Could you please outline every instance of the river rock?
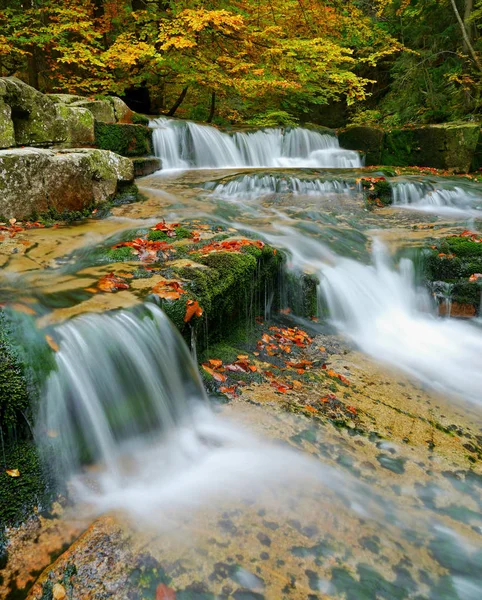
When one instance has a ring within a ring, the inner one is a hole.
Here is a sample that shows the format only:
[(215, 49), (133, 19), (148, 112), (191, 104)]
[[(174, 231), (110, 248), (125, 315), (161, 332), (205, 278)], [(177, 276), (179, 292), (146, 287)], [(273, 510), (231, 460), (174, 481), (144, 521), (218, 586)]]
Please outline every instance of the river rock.
[(365, 155), (365, 166), (380, 165), (382, 160), (382, 153), (385, 135), (384, 131), (378, 128), (365, 126), (353, 126), (339, 132), (339, 138), (340, 146), (347, 149), (363, 152)]
[(138, 157), (133, 159), (134, 171), (135, 178), (140, 177), (147, 176), (157, 171), (162, 169), (162, 162), (160, 158), (154, 157)]
[(132, 182), (134, 177), (132, 161), (108, 151), (82, 148), (56, 151), (36, 148), (19, 148), (21, 149), (0, 150), (0, 214), (6, 218), (25, 218), (35, 212), (39, 213), (53, 207), (58, 210), (79, 210), (92, 204), (97, 204), (113, 198), (118, 190), (119, 184)]

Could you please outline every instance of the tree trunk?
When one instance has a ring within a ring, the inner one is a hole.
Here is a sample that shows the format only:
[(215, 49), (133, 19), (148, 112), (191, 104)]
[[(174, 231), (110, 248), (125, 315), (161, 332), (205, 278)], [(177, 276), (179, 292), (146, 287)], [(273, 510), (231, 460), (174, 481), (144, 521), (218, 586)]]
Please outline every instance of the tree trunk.
[(482, 65), (472, 45), (469, 37), (464, 23), (461, 16), (456, 4), (456, 0), (450, 0), (453, 9), (461, 30), (464, 42), (464, 45), (466, 45), (468, 53), (469, 53), (479, 71), (482, 73)]
[[(473, 37), (473, 24), (468, 22), (472, 13), (473, 7), (473, 0), (465, 0), (464, 23), (468, 38), (470, 43), (472, 43)], [(469, 53), (469, 49), (464, 38), (464, 51)]]
[(37, 59), (36, 52), (36, 48), (31, 46), (30, 53), (28, 56), (28, 75), (29, 85), (33, 87), (38, 90), (39, 88), (39, 72)]
[(213, 91), (211, 96), (211, 100), (210, 111), (207, 121), (209, 123), (211, 123), (213, 119), (215, 112), (216, 97), (216, 93)]
[(168, 116), (174, 116), (175, 113), (184, 100), (188, 90), (188, 86), (185, 86), (182, 91), (180, 95), (168, 113)]

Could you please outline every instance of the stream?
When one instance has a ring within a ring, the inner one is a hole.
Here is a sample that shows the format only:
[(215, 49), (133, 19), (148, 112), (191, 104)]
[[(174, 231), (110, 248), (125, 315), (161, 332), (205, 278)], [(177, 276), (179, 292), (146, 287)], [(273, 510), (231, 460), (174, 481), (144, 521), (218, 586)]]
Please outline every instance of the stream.
[[(393, 205), (367, 211), (359, 181), (365, 172), (358, 153), (341, 149), (336, 138), (323, 132), (295, 129), (224, 134), (208, 126), (158, 119), (153, 123), (155, 147), (165, 169), (137, 181), (145, 201), (113, 208), (111, 216), (70, 227), (29, 231), (27, 246), (1, 255), (3, 269), (0, 283), (4, 303), (31, 309), (28, 323), (56, 338), (55, 367), (44, 383), (35, 434), (39, 445), (68, 486), (74, 505), (66, 508), (58, 523), (81, 521), (80, 531), (100, 522), (107, 541), (86, 535), (82, 557), (77, 548), (53, 566), (57, 575), (71, 561), (79, 561), (71, 598), (102, 597), (161, 600), (160, 584), (174, 588), (178, 599), (347, 599), (478, 600), (482, 595), (482, 474), (479, 455), (466, 447), (482, 446), (482, 320), (442, 317), (420, 275), (417, 254), (426, 242), (468, 229), (482, 234), (482, 187), (477, 183), (428, 175), (393, 175)], [(308, 275), (316, 280), (317, 312), (311, 320), (289, 311), (272, 315), (268, 293), (262, 319), (246, 329), (241, 353), (256, 354), (256, 336), (271, 334), (268, 326), (306, 329), (312, 341), (300, 356), (313, 364), (313, 378), (302, 379), (301, 405), (328, 393), (314, 376), (328, 365), (351, 382), (343, 398), (356, 405), (361, 420), (343, 429), (286, 409), (284, 396), (258, 378), (227, 399), (204, 389), (193, 350), (186, 343), (148, 293), (149, 280), (141, 278), (114, 294), (88, 292), (114, 266), (98, 260), (99, 249), (133, 237), (162, 220), (214, 228), (263, 241), (287, 256), (285, 269), (296, 278)], [(112, 555), (110, 570), (98, 565), (99, 582), (88, 565), (90, 555)], [(27, 598), (42, 598), (38, 583)], [(131, 568), (127, 577), (120, 564), (128, 562)]]

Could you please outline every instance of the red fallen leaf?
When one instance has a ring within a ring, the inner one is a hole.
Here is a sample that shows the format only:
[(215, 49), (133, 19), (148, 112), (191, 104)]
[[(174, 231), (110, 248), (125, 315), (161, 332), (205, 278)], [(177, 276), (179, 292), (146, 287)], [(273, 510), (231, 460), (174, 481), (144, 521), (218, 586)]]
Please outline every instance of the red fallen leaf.
[(331, 369), (330, 369), (328, 370), (327, 371), (327, 375), (334, 378), (337, 378), (344, 383), (348, 385), (349, 385), (349, 382), (347, 378)]
[(251, 372), (255, 372), (257, 371), (257, 367), (253, 365), (249, 365), (249, 367), (248, 367)]
[(269, 344), (272, 339), (272, 337), (266, 334), (263, 334), (262, 337), (262, 341), (266, 343), (267, 344)]
[(208, 363), (209, 362), (213, 368), (218, 368), (222, 366), (223, 364), (222, 360), (218, 359), (209, 359)]
[(191, 253), (202, 252), (200, 253), (207, 254), (219, 252), (239, 252), (243, 247), (248, 246), (255, 246), (261, 249), (264, 247), (264, 243), (259, 240), (254, 241), (245, 239), (237, 239), (235, 240), (227, 240), (220, 242), (214, 242), (203, 247), (199, 249), (192, 250)]
[(475, 273), (469, 277), (469, 282), (474, 282), (480, 279), (482, 279), (482, 274), (480, 273)]
[(169, 587), (166, 584), (162, 583), (157, 586), (155, 600), (176, 600), (176, 594), (175, 590)]
[(159, 296), (161, 298), (169, 300), (176, 300), (180, 298), (181, 294), (185, 294), (187, 293), (182, 287), (181, 282), (175, 281), (171, 281), (161, 280), (152, 288), (152, 292)]
[(327, 395), (321, 398), (320, 397), (320, 402), (328, 403), (330, 400), (336, 400), (336, 395), (332, 393), (328, 393)]
[(355, 407), (351, 406), (347, 406), (347, 411), (355, 415), (357, 415), (357, 411)]
[(270, 371), (264, 371), (263, 373), (269, 378), (273, 378), (276, 376)]
[(175, 237), (176, 235), (175, 228), (179, 227), (181, 225), (178, 223), (174, 223), (170, 224), (166, 223), (164, 219), (161, 222), (156, 224), (151, 230), (156, 231), (154, 230), (166, 232), (166, 234), (170, 237)]
[(218, 389), (223, 393), (224, 393), (236, 395), (236, 392), (237, 386), (234, 385), (230, 387), (222, 386)]
[(184, 322), (190, 322), (193, 316), (202, 317), (203, 311), (198, 302), (199, 301), (188, 300), (186, 304), (186, 311), (184, 319)]
[(317, 413), (318, 411), (317, 409), (310, 405), (305, 405), (304, 408), (306, 410), (313, 413)]
[(115, 276), (113, 272), (111, 272), (100, 279), (97, 284), (98, 289), (104, 292), (114, 292), (120, 289), (129, 289), (129, 284), (122, 278)]
[(226, 381), (227, 377), (221, 373), (217, 372), (210, 367), (206, 364), (202, 364), (202, 368), (208, 373), (217, 381), (222, 382)]

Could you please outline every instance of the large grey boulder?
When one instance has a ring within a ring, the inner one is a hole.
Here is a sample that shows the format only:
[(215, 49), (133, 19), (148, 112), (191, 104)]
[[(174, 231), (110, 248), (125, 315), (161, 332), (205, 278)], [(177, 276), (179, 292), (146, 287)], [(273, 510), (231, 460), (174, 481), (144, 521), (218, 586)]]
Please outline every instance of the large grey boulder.
[(88, 110), (84, 108), (60, 103), (56, 105), (56, 111), (58, 115), (63, 121), (65, 125), (64, 138), (61, 145), (68, 147), (95, 146), (95, 128), (94, 130), (95, 120), (93, 114)]
[(85, 148), (55, 151), (37, 148), (20, 148), (0, 151), (0, 214), (6, 218), (26, 218), (33, 213), (40, 213), (51, 208), (59, 210), (77, 210), (112, 199), (116, 194), (120, 185), (132, 182), (134, 178), (133, 166), (131, 161), (112, 152)]

